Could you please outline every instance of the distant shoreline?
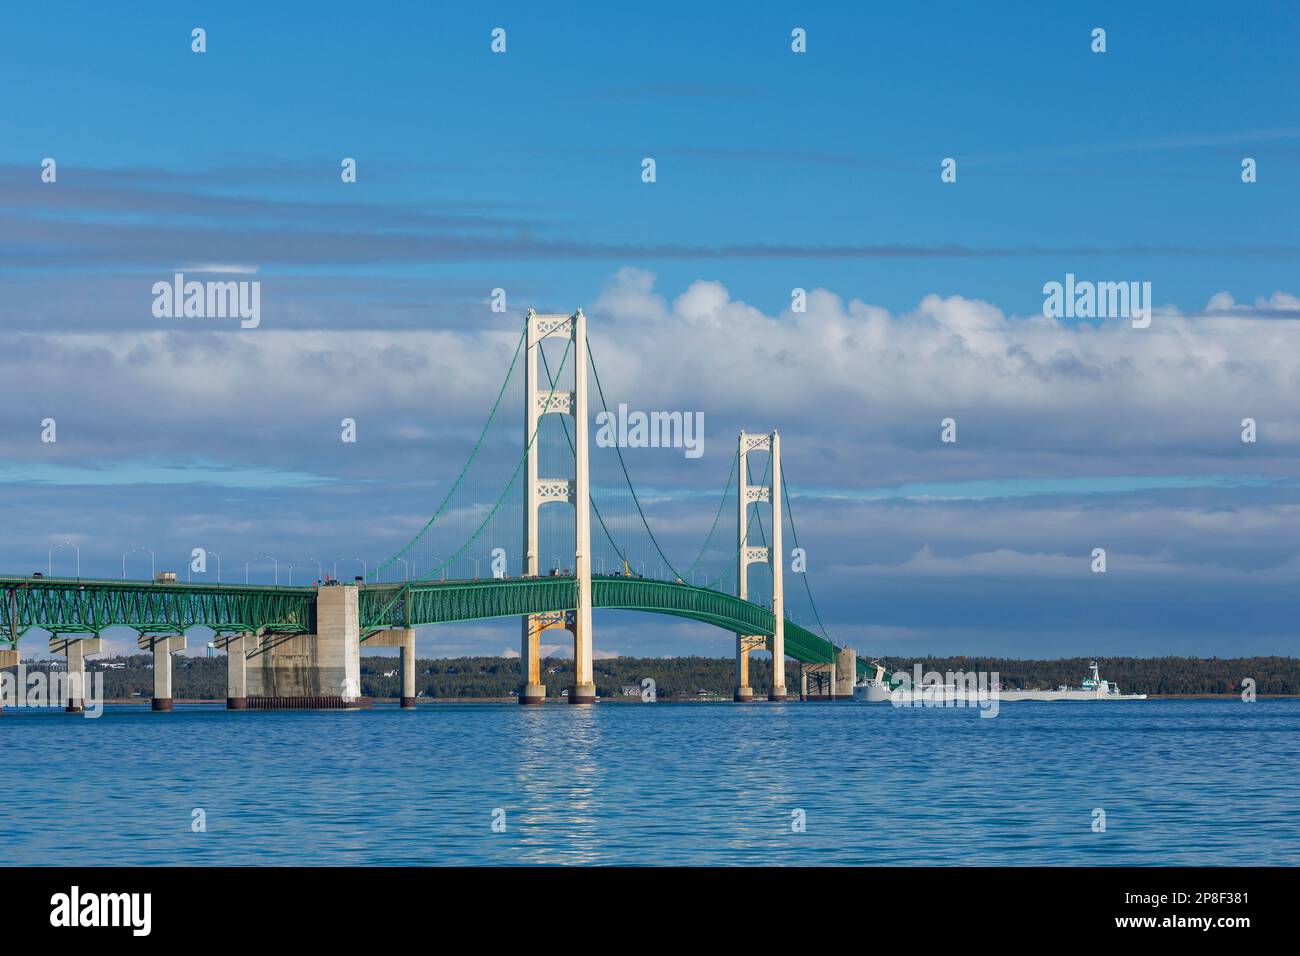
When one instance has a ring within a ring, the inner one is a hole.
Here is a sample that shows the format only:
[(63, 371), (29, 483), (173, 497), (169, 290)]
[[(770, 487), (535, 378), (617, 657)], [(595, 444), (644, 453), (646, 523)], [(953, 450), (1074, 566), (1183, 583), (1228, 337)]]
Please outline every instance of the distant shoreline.
[[(513, 697), (469, 697), (425, 698), (418, 698), (418, 703), (456, 704), (514, 703), (517, 699)], [(1241, 695), (1235, 694), (1149, 694), (1146, 699), (1157, 700), (1239, 700)], [(676, 697), (661, 699), (661, 703), (731, 703), (727, 698)], [(104, 704), (148, 706), (151, 702), (151, 698), (106, 698)], [(177, 699), (173, 702), (178, 705), (225, 705), (225, 699)], [(599, 704), (638, 704), (643, 702), (639, 697), (599, 697)], [(1300, 695), (1288, 694), (1257, 694), (1255, 699), (1297, 699)], [(372, 698), (374, 703), (395, 704), (399, 702), (399, 698)], [(547, 704), (564, 704), (568, 701), (563, 697), (548, 698)], [(813, 697), (808, 703), (827, 702), (821, 698)], [(790, 702), (799, 703), (798, 697), (793, 697)], [(755, 700), (761, 704), (769, 702), (765, 700)]]
[[(1278, 656), (1258, 658), (1103, 658), (1101, 673), (1125, 694), (1145, 694), (1151, 697), (1190, 698), (1235, 697), (1248, 688), (1261, 698), (1300, 696), (1300, 658)], [(651, 689), (659, 701), (732, 700), (735, 677), (735, 659), (694, 656), (669, 658), (603, 658), (593, 661), (593, 675), (604, 701), (640, 701), (643, 689)], [(511, 702), (519, 685), (518, 659), (496, 657), (416, 658), (415, 690), (419, 699), (431, 702)], [(1030, 660), (962, 656), (958, 657), (891, 658), (882, 662), (890, 672), (913, 674), (917, 666), (924, 673), (983, 673), (1006, 689), (1075, 687), (1088, 672), (1091, 658)], [(119, 704), (151, 699), (153, 688), (152, 657), (141, 654), (91, 659), (90, 669), (103, 675), (102, 698)], [(228, 677), (226, 657), (181, 657), (175, 658), (172, 695), (177, 701), (219, 703), (225, 701)], [(396, 699), (402, 688), (396, 657), (365, 654), (360, 658), (360, 695), (375, 700)], [(547, 657), (542, 663), (541, 682), (548, 686), (548, 699), (559, 701), (572, 680), (572, 661)], [(750, 684), (755, 697), (765, 698), (773, 682), (770, 659), (759, 656), (750, 661)], [(803, 673), (795, 663), (787, 661), (785, 685), (791, 693), (799, 689)], [(809, 674), (809, 689), (814, 695), (825, 690), (824, 675)], [(49, 668), (35, 661), (23, 661), (29, 672)]]

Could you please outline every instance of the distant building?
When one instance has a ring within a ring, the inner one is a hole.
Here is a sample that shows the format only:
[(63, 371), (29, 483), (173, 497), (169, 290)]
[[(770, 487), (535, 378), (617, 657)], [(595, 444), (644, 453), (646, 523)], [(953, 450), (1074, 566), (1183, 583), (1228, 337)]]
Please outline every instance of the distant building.
[(633, 697), (640, 696), (641, 690), (639, 686), (635, 685), (624, 685), (621, 689), (622, 695), (626, 697)]

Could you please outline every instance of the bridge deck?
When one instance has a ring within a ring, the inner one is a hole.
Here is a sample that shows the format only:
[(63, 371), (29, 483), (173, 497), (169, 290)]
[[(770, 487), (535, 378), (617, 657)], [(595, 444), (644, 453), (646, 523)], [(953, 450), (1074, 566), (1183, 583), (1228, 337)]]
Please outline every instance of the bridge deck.
[[(0, 643), (12, 646), (29, 626), (56, 633), (96, 633), (119, 625), (148, 633), (182, 632), (198, 625), (222, 632), (255, 631), (312, 632), (315, 624), (316, 586), (301, 587), (63, 578), (0, 577)], [(576, 577), (550, 577), (435, 581), (404, 584), (374, 584), (360, 586), (360, 623), (363, 636), (388, 627), (402, 627), (574, 610), (576, 603)], [(593, 607), (673, 615), (707, 623), (728, 631), (768, 637), (772, 636), (775, 620), (770, 610), (737, 597), (694, 585), (631, 577), (595, 575), (592, 580)], [(786, 654), (803, 663), (829, 663), (835, 660), (834, 644), (787, 619), (784, 628)], [(858, 661), (858, 674), (865, 673), (865, 663)]]

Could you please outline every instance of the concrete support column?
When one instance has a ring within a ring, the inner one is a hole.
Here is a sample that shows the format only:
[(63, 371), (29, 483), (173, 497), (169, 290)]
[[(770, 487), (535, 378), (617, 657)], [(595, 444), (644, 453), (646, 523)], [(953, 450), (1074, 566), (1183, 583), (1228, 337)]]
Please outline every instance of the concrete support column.
[(523, 621), (523, 632), (521, 648), (521, 682), (518, 698), (520, 704), (532, 705), (545, 703), (547, 688), (540, 678), (540, 633), (542, 629), (541, 619), (535, 616), (524, 616)]
[(247, 708), (247, 655), (252, 649), (256, 638), (251, 632), (231, 635), (219, 635), (213, 640), (217, 647), (225, 649), (228, 657), (227, 680), (227, 710), (243, 710)]
[(773, 682), (769, 695), (771, 701), (781, 701), (786, 699), (785, 675), (783, 576), (784, 563), (782, 537), (782, 482), (779, 432), (773, 431), (770, 437), (771, 473), (770, 500), (772, 526), (770, 552), (769, 556), (772, 578), (772, 610), (774, 618), (774, 629), (771, 646), (773, 670)]
[(153, 675), (154, 686), (152, 704), (152, 711), (168, 712), (173, 709), (173, 692), (172, 653), (186, 648), (187, 642), (185, 634), (143, 634), (138, 637), (138, 645), (141, 650), (152, 651), (154, 660)]
[(799, 671), (800, 673), (800, 700), (805, 702), (808, 698), (808, 672), (805, 664), (800, 663)]
[(400, 704), (401, 708), (416, 708), (416, 672), (415, 635), (413, 629), (408, 629), (406, 638), (400, 650), (400, 666), (402, 687)]
[(86, 684), (85, 657), (92, 655), (102, 653), (102, 640), (96, 636), (57, 636), (50, 637), (49, 648), (52, 653), (65, 654), (67, 660), (68, 696), (65, 709), (70, 713), (79, 713), (84, 711), (84, 699)]
[(853, 648), (845, 647), (838, 651), (835, 678), (834, 695), (837, 700), (852, 700), (853, 696), (857, 670), (857, 656)]
[(752, 689), (749, 683), (749, 648), (744, 635), (736, 634), (736, 686), (734, 691), (733, 698), (736, 702), (747, 702), (752, 700)]
[(413, 709), (416, 705), (415, 652), (415, 632), (413, 628), (398, 628), (380, 631), (367, 638), (365, 642), (367, 647), (395, 647), (399, 649), (399, 659), (401, 686), (400, 707)]

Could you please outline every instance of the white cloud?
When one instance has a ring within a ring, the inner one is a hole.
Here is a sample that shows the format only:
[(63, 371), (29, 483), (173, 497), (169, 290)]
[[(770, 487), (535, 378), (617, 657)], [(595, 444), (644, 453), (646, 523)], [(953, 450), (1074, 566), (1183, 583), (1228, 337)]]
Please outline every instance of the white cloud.
[[(1086, 448), (1091, 454), (1195, 446), (1212, 455), (1241, 450), (1235, 436), (1242, 417), (1255, 417), (1269, 448), (1300, 445), (1300, 406), (1293, 400), (1300, 375), (1300, 351), (1293, 347), (1300, 320), (1257, 315), (1297, 309), (1300, 298), (1282, 291), (1223, 315), (1233, 299), (1224, 292), (1212, 297), (1202, 317), (1165, 310), (1146, 331), (1119, 320), (1097, 326), (1071, 325), (1038, 315), (1017, 319), (980, 300), (930, 295), (901, 315), (821, 289), (809, 290), (807, 313), (770, 315), (732, 297), (717, 280), (696, 280), (669, 304), (646, 271), (624, 268), (612, 278), (590, 310), (589, 335), (611, 401), (626, 400), (638, 407), (705, 411), (712, 436), (722, 422), (745, 421), (773, 426), (836, 451), (837, 460), (881, 468), (880, 447), (937, 446), (938, 417), (959, 419), (958, 455), (980, 447), (1015, 446), (1023, 453)], [(267, 327), (245, 333), (210, 333), (192, 320), (178, 320), (157, 331), (17, 335), (0, 358), (0, 372), (26, 414), (41, 414), (53, 396), (95, 421), (82, 440), (107, 439), (108, 422), (138, 423), (147, 407), (153, 439), (192, 451), (194, 433), (203, 433), (209, 447), (240, 447), (249, 424), (297, 435), (308, 421), (334, 426), (342, 414), (358, 418), (364, 436), (385, 435), (394, 442), (429, 442), (433, 431), (477, 427), (490, 406), (518, 338), (512, 320), (462, 331), (284, 332)], [(0, 452), (13, 461), (31, 446), (12, 434), (0, 439)]]

